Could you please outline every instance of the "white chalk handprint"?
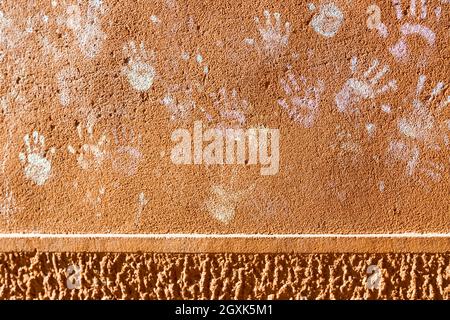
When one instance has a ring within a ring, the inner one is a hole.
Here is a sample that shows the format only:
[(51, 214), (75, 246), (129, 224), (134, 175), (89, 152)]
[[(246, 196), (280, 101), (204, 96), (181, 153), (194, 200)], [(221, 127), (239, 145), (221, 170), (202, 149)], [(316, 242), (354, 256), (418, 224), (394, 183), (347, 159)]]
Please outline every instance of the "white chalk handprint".
[(291, 70), (288, 70), (285, 78), (280, 79), (280, 84), (285, 93), (286, 97), (278, 100), (278, 104), (285, 110), (287, 111), (290, 118), (301, 125), (306, 128), (312, 127), (319, 112), (319, 108), (320, 96), (324, 89), (324, 85), (322, 81), (318, 80), (315, 85), (309, 86), (307, 85), (307, 81), (304, 77), (300, 77), (300, 84)]
[(434, 182), (438, 182), (441, 180), (441, 176), (445, 169), (444, 165), (431, 161), (422, 159), (421, 150), (417, 145), (412, 144), (412, 145), (400, 140), (396, 140), (389, 143), (388, 154), (395, 160), (405, 162), (406, 164), (405, 172), (408, 177), (413, 177), (417, 175), (417, 180), (421, 185), (426, 186), (426, 181), (429, 179)]
[(435, 33), (428, 27), (419, 23), (427, 20), (427, 5), (426, 1), (421, 1), (420, 15), (416, 10), (416, 0), (411, 0), (409, 11), (407, 18), (404, 17), (403, 10), (399, 0), (394, 0), (394, 6), (396, 11), (397, 19), (402, 22), (400, 27), (401, 37), (396, 44), (395, 44), (390, 48), (390, 52), (399, 60), (407, 58), (408, 48), (406, 40), (409, 35), (418, 35), (425, 39), (428, 45), (431, 46), (435, 44)]
[(165, 106), (169, 111), (171, 115), (171, 120), (182, 119), (186, 119), (189, 114), (196, 108), (196, 104), (193, 95), (195, 88), (187, 84), (182, 86), (178, 85), (173, 85), (168, 87), (166, 93), (164, 97), (161, 101), (161, 104)]
[[(288, 46), (289, 38), (291, 31), (291, 27), (289, 22), (285, 22), (283, 26), (281, 19), (281, 14), (276, 11), (273, 15), (274, 21), (272, 20), (271, 13), (266, 9), (263, 13), (265, 17), (265, 25), (261, 24), (259, 17), (254, 18), (256, 26), (259, 32), (262, 42), (262, 48), (265, 54), (269, 56), (276, 56)], [(257, 45), (257, 49), (259, 50), (259, 46), (256, 44), (254, 39), (248, 38), (244, 41), (250, 45)]]
[[(330, 38), (335, 36), (344, 20), (344, 16), (340, 9), (332, 2), (320, 5), (319, 12), (315, 15), (311, 21), (310, 26), (319, 34), (325, 37)], [(309, 9), (313, 11), (316, 9), (315, 4), (309, 4)]]
[(79, 47), (84, 56), (88, 58), (93, 58), (100, 52), (103, 42), (106, 38), (106, 34), (102, 31), (100, 19), (105, 12), (105, 10), (102, 5), (102, 1), (94, 0), (90, 0), (88, 4), (86, 15), (82, 14), (79, 5), (68, 5), (67, 12), (68, 17), (66, 23), (67, 27), (72, 30), (77, 39)]
[(207, 209), (212, 216), (219, 221), (227, 225), (234, 217), (236, 213), (236, 210), (240, 202), (254, 190), (254, 185), (253, 185), (247, 189), (241, 190), (236, 190), (229, 187), (231, 186), (217, 185), (213, 185), (211, 188), (211, 193), (205, 204)]
[(178, 83), (174, 83), (166, 86), (166, 92), (160, 103), (167, 108), (171, 115), (171, 120), (185, 120), (194, 114), (195, 111), (199, 112), (208, 122), (212, 121), (212, 117), (211, 113), (201, 106), (198, 106), (196, 102), (196, 97), (203, 94), (205, 77), (209, 72), (209, 66), (206, 60), (200, 52), (193, 54), (183, 50), (180, 59), (173, 60), (178, 67), (180, 64), (183, 66), (182, 70), (190, 70), (187, 73), (183, 72), (184, 81)]
[(136, 174), (142, 155), (139, 149), (139, 145), (141, 144), (141, 139), (140, 135), (136, 135), (133, 130), (127, 130), (123, 128), (119, 133), (115, 128), (113, 132), (115, 147), (112, 156), (112, 165), (114, 170), (125, 175), (130, 176)]
[(449, 124), (450, 119), (442, 120), (439, 119), (449, 101), (450, 97), (448, 97), (441, 102), (437, 108), (435, 108), (433, 114), (431, 111), (431, 105), (438, 95), (443, 91), (445, 86), (443, 82), (438, 82), (428, 95), (426, 100), (421, 99), (420, 96), (423, 92), (426, 79), (426, 76), (422, 75), (419, 78), (416, 91), (416, 96), (412, 103), (412, 109), (410, 113), (400, 118), (398, 122), (398, 127), (399, 131), (403, 136), (417, 141), (424, 144), (428, 149), (440, 150), (445, 147), (450, 148), (449, 141), (449, 135), (450, 131)]
[(448, 153), (450, 149), (449, 137), (450, 131), (450, 120), (446, 118), (442, 119), (443, 111), (450, 101), (450, 97), (444, 98), (440, 104), (432, 110), (432, 105), (443, 91), (445, 87), (444, 82), (438, 82), (428, 95), (426, 99), (420, 99), (425, 86), (426, 77), (422, 74), (419, 78), (415, 96), (412, 102), (411, 111), (399, 118), (397, 122), (398, 137), (391, 141), (388, 148), (388, 155), (396, 161), (401, 161), (406, 163), (406, 175), (409, 177), (417, 176), (418, 182), (426, 186), (426, 181), (429, 179), (434, 182), (440, 181), (443, 173), (446, 169), (444, 164), (434, 161), (427, 160), (425, 155), (426, 151), (431, 152), (444, 152)]
[(68, 144), (68, 149), (69, 153), (76, 155), (78, 164), (83, 170), (92, 169), (97, 169), (101, 167), (104, 160), (106, 159), (107, 153), (105, 149), (105, 144), (107, 140), (106, 135), (102, 134), (96, 143), (93, 133), (93, 128), (90, 126), (88, 126), (87, 131), (88, 135), (88, 139), (87, 144), (84, 140), (82, 125), (78, 125), (77, 128), (78, 137), (83, 143), (78, 151), (72, 146)]
[[(51, 160), (46, 157), (50, 156), (48, 155), (45, 149), (45, 137), (41, 135), (35, 130), (32, 134), (32, 140), (30, 140), (30, 136), (27, 133), (23, 138), (25, 146), (25, 152), (19, 153), (19, 158), (20, 162), (24, 165), (24, 173), (27, 178), (31, 180), (35, 183), (40, 186), (44, 184), (48, 179), (50, 177), (52, 165), (51, 164)], [(49, 151), (50, 155), (54, 153), (56, 149), (52, 148)]]
[(144, 43), (142, 41), (138, 49), (134, 41), (130, 41), (128, 44), (124, 45), (123, 50), (124, 55), (127, 59), (127, 65), (123, 67), (122, 72), (127, 78), (129, 83), (135, 90), (140, 91), (145, 91), (149, 90), (154, 82), (156, 76), (156, 72), (154, 68), (150, 63), (153, 58), (154, 54), (152, 51), (149, 55), (145, 49)]
[(246, 113), (249, 109), (250, 105), (248, 101), (240, 98), (238, 93), (236, 89), (232, 89), (229, 93), (226, 88), (222, 88), (216, 93), (212, 93), (210, 96), (214, 99), (213, 104), (215, 108), (219, 113), (220, 119), (220, 125), (225, 128), (228, 124), (240, 126), (244, 125), (246, 118)]
[[(429, 5), (426, 0), (421, 0), (419, 7), (417, 4), (417, 0), (410, 0), (410, 5), (406, 7), (407, 11), (406, 16), (400, 0), (392, 0), (399, 26), (400, 37), (396, 43), (389, 47), (390, 53), (394, 56), (397, 61), (403, 62), (407, 60), (410, 53), (410, 50), (408, 46), (408, 39), (412, 36), (418, 36), (423, 39), (428, 47), (434, 46), (437, 37), (435, 32), (430, 26), (439, 21), (442, 13), (442, 9), (440, 5), (436, 6), (431, 14), (429, 11)], [(387, 26), (381, 22), (381, 14), (379, 10), (368, 10), (369, 15), (368, 22), (369, 28), (377, 30), (379, 35), (384, 38), (389, 38), (389, 31)], [(431, 20), (435, 20), (434, 23), (429, 24)], [(448, 3), (448, 1), (441, 1), (441, 3)], [(375, 8), (377, 6), (371, 6), (371, 8)]]
[(396, 80), (391, 80), (386, 84), (382, 86), (377, 83), (389, 72), (389, 68), (386, 64), (382, 69), (377, 72), (380, 62), (375, 58), (368, 69), (363, 73), (357, 72), (358, 61), (356, 57), (353, 57), (351, 61), (351, 67), (352, 77), (348, 79), (340, 91), (335, 97), (335, 101), (338, 109), (341, 112), (359, 112), (359, 103), (365, 100), (370, 100), (389, 91), (396, 91)]

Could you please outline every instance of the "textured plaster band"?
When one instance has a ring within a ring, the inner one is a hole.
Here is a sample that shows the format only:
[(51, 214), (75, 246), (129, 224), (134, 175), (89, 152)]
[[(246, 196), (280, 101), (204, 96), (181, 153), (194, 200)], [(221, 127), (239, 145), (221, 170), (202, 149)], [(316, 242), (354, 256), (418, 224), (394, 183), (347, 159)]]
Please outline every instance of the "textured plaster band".
[[(37, 3), (10, 0), (0, 2), (0, 192), (0, 250), (86, 251), (231, 252), (443, 252), (449, 250), (450, 215), (449, 0), (374, 1), (362, 0), (306, 1), (190, 1), (56, 0)], [(256, 136), (260, 147), (257, 158), (249, 154), (225, 163), (218, 135), (229, 130), (246, 130), (249, 150)], [(262, 157), (262, 146), (274, 148), (270, 157)], [(260, 137), (270, 131), (270, 143)], [(181, 157), (174, 150), (189, 151)]]
[[(66, 253), (12, 252), (0, 254), (0, 298), (5, 299), (244, 299), (446, 299), (450, 299), (450, 254), (407, 253), (385, 254), (230, 254), (214, 254), (108, 253)], [(67, 282), (72, 274), (66, 272), (69, 266), (77, 268), (80, 278), (79, 289), (68, 288)], [(379, 288), (369, 288), (366, 283), (373, 275), (368, 272), (369, 265), (378, 267), (380, 278)]]

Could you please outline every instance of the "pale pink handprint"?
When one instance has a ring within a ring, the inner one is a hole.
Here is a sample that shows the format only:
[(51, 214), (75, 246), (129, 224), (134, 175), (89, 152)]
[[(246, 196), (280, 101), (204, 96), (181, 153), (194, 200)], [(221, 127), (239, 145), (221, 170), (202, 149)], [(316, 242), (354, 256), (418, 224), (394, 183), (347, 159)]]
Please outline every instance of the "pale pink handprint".
[(315, 85), (308, 85), (308, 81), (305, 77), (301, 76), (297, 78), (290, 69), (288, 70), (285, 77), (280, 79), (280, 84), (285, 93), (286, 97), (278, 100), (278, 104), (285, 110), (288, 112), (289, 117), (302, 126), (306, 128), (312, 127), (319, 113), (319, 106), (321, 94), (324, 89), (324, 83), (320, 80), (316, 81)]

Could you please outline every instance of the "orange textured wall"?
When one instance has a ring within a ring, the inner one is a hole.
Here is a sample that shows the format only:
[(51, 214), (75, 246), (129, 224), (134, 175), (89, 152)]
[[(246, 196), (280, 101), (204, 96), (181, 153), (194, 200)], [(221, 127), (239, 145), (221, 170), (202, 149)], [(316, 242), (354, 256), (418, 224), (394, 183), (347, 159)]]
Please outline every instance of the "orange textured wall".
[[(108, 296), (143, 298), (217, 297), (226, 298), (386, 298), (448, 298), (446, 254), (450, 249), (450, 90), (449, 1), (328, 0), (318, 1), (87, 0), (17, 1), (0, 1), (0, 249), (2, 258), (0, 287), (2, 297)], [(74, 293), (62, 287), (61, 271), (73, 259), (86, 266), (88, 286)], [(371, 260), (383, 270), (385, 285), (375, 293), (361, 285)], [(116, 280), (132, 282), (93, 288), (91, 275), (113, 268)], [(411, 275), (426, 269), (428, 263), (436, 281)], [(314, 278), (324, 285), (313, 289)], [(141, 269), (148, 273), (148, 279), (141, 278)], [(119, 271), (110, 266), (120, 261)], [(143, 289), (150, 280), (152, 290)]]

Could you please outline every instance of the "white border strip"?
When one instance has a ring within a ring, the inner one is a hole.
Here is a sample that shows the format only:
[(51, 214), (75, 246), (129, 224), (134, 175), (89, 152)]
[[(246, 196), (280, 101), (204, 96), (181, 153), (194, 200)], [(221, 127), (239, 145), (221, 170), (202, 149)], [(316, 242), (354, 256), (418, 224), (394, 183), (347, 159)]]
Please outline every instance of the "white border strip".
[(126, 238), (130, 239), (134, 238), (145, 239), (204, 239), (224, 239), (236, 238), (251, 239), (271, 238), (275, 239), (292, 238), (450, 238), (450, 233), (411, 233), (377, 234), (379, 233), (371, 234), (239, 234), (185, 234), (181, 233), (175, 234), (95, 234), (62, 234), (40, 233), (0, 233), (0, 238), (26, 238), (30, 239), (39, 238), (61, 239), (68, 238)]

